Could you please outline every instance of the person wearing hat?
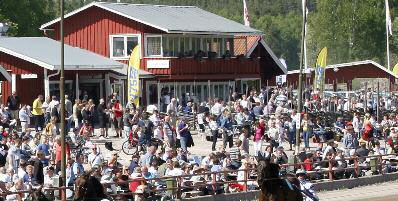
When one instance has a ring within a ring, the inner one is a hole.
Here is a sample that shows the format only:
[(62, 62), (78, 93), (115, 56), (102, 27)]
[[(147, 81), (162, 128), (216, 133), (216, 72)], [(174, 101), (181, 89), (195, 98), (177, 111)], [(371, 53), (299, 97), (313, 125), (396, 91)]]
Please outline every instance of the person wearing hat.
[(354, 129), (352, 125), (350, 125), (346, 127), (346, 131), (345, 133), (342, 141), (344, 149), (345, 149), (345, 154), (348, 158), (349, 157), (353, 156), (358, 145), (358, 141), (357, 137), (354, 133)]
[(318, 201), (319, 199), (316, 193), (314, 186), (310, 181), (306, 179), (306, 176), (307, 174), (305, 170), (300, 169), (296, 171), (296, 175), (300, 183), (300, 188), (306, 197), (305, 201)]

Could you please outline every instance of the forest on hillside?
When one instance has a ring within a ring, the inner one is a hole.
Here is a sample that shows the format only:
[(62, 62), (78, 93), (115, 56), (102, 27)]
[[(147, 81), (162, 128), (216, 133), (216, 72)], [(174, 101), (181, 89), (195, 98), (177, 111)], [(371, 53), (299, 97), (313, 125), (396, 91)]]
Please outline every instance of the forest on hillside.
[[(318, 51), (326, 46), (329, 52), (327, 64), (332, 64), (371, 59), (386, 66), (386, 53), (385, 4), (383, 0), (308, 0), (308, 24), (307, 45), (308, 65), (313, 67)], [(263, 32), (266, 42), (277, 56), (285, 59), (290, 70), (299, 68), (302, 14), (301, 0), (247, 0), (248, 4), (251, 26)], [(59, 0), (0, 0), (0, 22), (9, 22), (12, 26), (7, 35), (16, 36), (40, 36), (43, 34), (37, 29), (43, 24), (59, 16)], [(171, 5), (193, 5), (235, 21), (243, 23), (243, 0), (119, 0), (124, 3), (137, 3)], [(398, 15), (398, 0), (390, 0), (390, 11), (393, 24), (393, 34), (390, 38), (391, 66), (395, 65), (398, 61), (398, 19), (394, 14)], [(92, 0), (65, 0), (66, 13), (92, 2)], [(117, 0), (108, 0), (108, 2), (117, 2)]]

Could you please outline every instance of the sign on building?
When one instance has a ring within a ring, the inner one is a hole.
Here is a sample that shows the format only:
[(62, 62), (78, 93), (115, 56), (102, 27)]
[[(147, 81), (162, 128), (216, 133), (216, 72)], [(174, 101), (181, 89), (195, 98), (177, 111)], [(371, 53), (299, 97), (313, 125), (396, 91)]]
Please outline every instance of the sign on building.
[(37, 77), (37, 74), (21, 74), (21, 79), (37, 79), (38, 75)]
[(157, 68), (166, 69), (170, 68), (170, 60), (147, 60), (147, 68), (149, 69), (153, 69)]
[(287, 75), (278, 75), (280, 76), (276, 76), (276, 81), (277, 85), (281, 85), (285, 83), (286, 83)]

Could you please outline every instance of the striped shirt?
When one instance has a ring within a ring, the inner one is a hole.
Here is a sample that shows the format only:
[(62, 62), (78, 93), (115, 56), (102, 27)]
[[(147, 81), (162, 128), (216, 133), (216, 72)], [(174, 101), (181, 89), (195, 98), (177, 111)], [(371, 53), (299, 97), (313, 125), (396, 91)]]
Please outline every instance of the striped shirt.
[(240, 151), (238, 147), (234, 146), (232, 147), (231, 147), (229, 151), (231, 160), (234, 161), (238, 161), (240, 157)]

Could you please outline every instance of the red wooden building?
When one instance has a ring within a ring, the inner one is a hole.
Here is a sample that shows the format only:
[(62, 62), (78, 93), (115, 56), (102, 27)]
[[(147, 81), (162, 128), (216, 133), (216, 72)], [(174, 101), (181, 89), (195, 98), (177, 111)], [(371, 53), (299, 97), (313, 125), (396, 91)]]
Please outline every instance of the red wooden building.
[[(226, 98), (231, 88), (242, 91), (249, 87), (255, 86), (260, 87), (261, 82), (276, 75), (283, 74), (285, 70), (280, 63), (279, 60), (261, 38), (261, 32), (233, 21), (192, 6), (169, 6), (134, 4), (115, 3), (104, 3), (94, 2), (65, 15), (65, 42), (70, 45), (82, 48), (124, 63), (127, 63), (130, 52), (138, 44), (141, 48), (141, 68), (157, 76), (153, 79), (146, 79), (143, 83), (143, 94), (144, 104), (157, 104), (161, 93), (170, 93), (177, 97), (182, 97), (188, 92), (199, 100), (205, 100), (209, 97), (217, 97)], [(59, 18), (40, 26), (42, 30), (49, 36), (59, 41)], [(122, 85), (124, 91), (127, 85)]]
[[(377, 63), (371, 60), (361, 61), (331, 65), (326, 67), (325, 76), (325, 84), (326, 90), (337, 91), (357, 90), (364, 87), (364, 83), (366, 82), (369, 88), (375, 88), (378, 82), (382, 85), (382, 89), (396, 91), (396, 84), (398, 77), (391, 71)], [(288, 71), (286, 80), (287, 84), (297, 89), (298, 84), (299, 70)], [(303, 81), (307, 87), (313, 85), (314, 73), (313, 69), (303, 70)], [(270, 85), (275, 85), (275, 78)]]
[[(46, 37), (24, 37), (20, 38), (14, 37), (0, 37), (0, 73), (2, 101), (4, 103), (12, 91), (16, 91), (21, 99), (22, 103), (31, 105), (34, 99), (40, 94), (47, 97), (51, 95), (59, 96), (60, 51), (60, 42)], [(95, 101), (109, 93), (113, 81), (119, 79), (120, 74), (117, 69), (122, 69), (125, 65), (121, 63), (83, 49), (65, 45), (65, 92), (72, 100), (82, 94), (87, 92)]]

